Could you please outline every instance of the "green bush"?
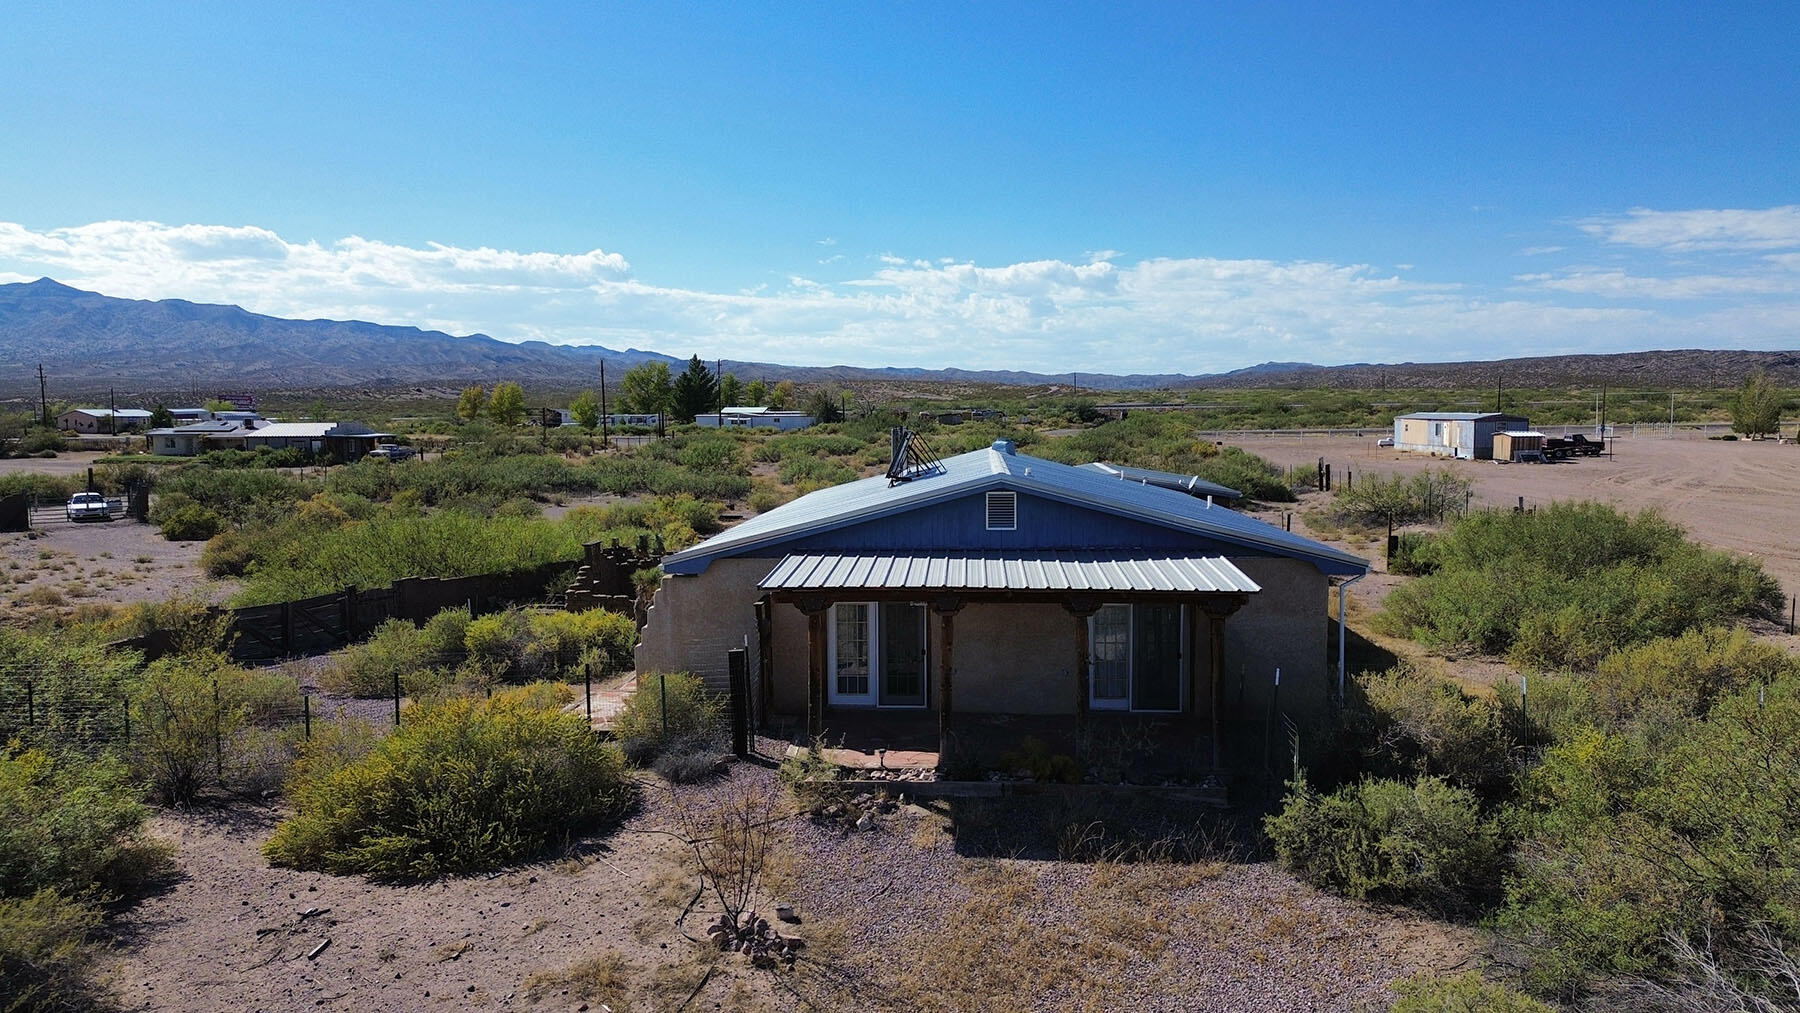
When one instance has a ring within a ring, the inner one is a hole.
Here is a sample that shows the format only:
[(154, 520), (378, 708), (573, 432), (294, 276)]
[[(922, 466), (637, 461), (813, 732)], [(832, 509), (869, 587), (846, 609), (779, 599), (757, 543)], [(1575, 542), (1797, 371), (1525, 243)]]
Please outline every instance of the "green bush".
[(223, 522), (217, 513), (206, 507), (193, 503), (188, 503), (159, 511), (157, 522), (164, 537), (171, 541), (206, 541), (220, 533)]
[(1726, 622), (1773, 606), (1780, 590), (1753, 560), (1702, 548), (1651, 511), (1629, 516), (1601, 503), (1556, 503), (1534, 512), (1474, 513), (1421, 545), (1417, 555), (1436, 570), (1391, 591), (1377, 628), (1434, 646), (1469, 646), (1490, 654), (1505, 654), (1520, 667), (1591, 669), (1611, 652), (1640, 642)]
[(351, 646), (332, 659), (320, 674), (320, 685), (332, 693), (367, 698), (392, 697), (396, 684), (409, 693), (423, 677), (428, 685), (443, 681), (426, 675), (431, 668), (443, 666), (450, 660), (433, 649), (419, 628), (404, 619), (389, 619), (380, 625), (367, 641)]
[(45, 427), (31, 429), (18, 444), (17, 452), (21, 456), (46, 457), (52, 456), (67, 449), (66, 440), (58, 430)]
[(1800, 674), (1800, 662), (1780, 647), (1754, 639), (1746, 629), (1713, 627), (1648, 642), (1610, 655), (1601, 662), (1587, 681), (1596, 720), (1616, 729), (1652, 712), (1675, 719), (1703, 716), (1718, 698), (1748, 686), (1769, 684)]
[(290, 787), (296, 813), (279, 826), (263, 850), (273, 864), (394, 880), (408, 880), (493, 869), (536, 856), (548, 846), (622, 816), (633, 798), (618, 754), (600, 743), (580, 716), (542, 707), (527, 690), (510, 690), (486, 700), (462, 698), (412, 710), (406, 722), (360, 758), (337, 764), (308, 754)]
[[(118, 739), (123, 733), (124, 706), (142, 658), (134, 652), (112, 650), (105, 642), (111, 637), (104, 629), (85, 625), (70, 628), (25, 630), (0, 627), (0, 713), (0, 744), (16, 736), (53, 749), (95, 747)], [(26, 725), (25, 688), (29, 682), (34, 705), (31, 725)]]
[(1365, 526), (1398, 525), (1435, 520), (1446, 515), (1454, 515), (1463, 511), (1473, 483), (1465, 476), (1453, 471), (1429, 469), (1406, 476), (1363, 472), (1350, 485), (1337, 488), (1334, 493), (1333, 512), (1340, 521)]
[(635, 690), (613, 722), (614, 735), (629, 760), (641, 766), (680, 743), (719, 737), (721, 708), (716, 698), (707, 692), (701, 679), (690, 673), (641, 673)]
[(1492, 696), (1473, 697), (1453, 682), (1424, 674), (1403, 664), (1384, 672), (1358, 677), (1365, 707), (1356, 722), (1365, 755), (1369, 757), (1377, 773), (1387, 776), (1437, 775), (1456, 785), (1490, 795), (1502, 793), (1509, 784), (1514, 767), (1513, 752), (1520, 744), (1519, 727)]
[[(218, 652), (201, 652), (162, 658), (147, 668), (137, 694), (131, 751), (132, 767), (165, 804), (192, 805), (201, 790), (212, 784), (228, 753), (235, 761), (272, 726), (290, 726), (302, 707), (298, 684), (290, 677), (273, 673), (252, 672), (232, 665)], [(290, 740), (279, 753), (261, 758), (273, 768), (244, 771), (233, 762), (234, 776), (251, 788), (279, 781), (292, 757)]]
[(26, 898), (41, 890), (58, 890), (67, 895), (109, 898), (129, 895), (168, 866), (168, 848), (145, 840), (141, 832), (149, 813), (142, 801), (142, 791), (124, 764), (113, 759), (88, 760), (72, 754), (58, 756), (36, 749), (0, 752), (0, 897)]
[(1800, 881), (1800, 680), (1790, 676), (1766, 687), (1747, 686), (1721, 697), (1701, 720), (1691, 720), (1661, 742), (1646, 740), (1634, 728), (1618, 734), (1592, 729), (1570, 735), (1551, 749), (1521, 783), (1520, 801), (1507, 820), (1522, 843), (1499, 924), (1531, 953), (1528, 980), (1536, 989), (1574, 996), (1593, 981), (1614, 976), (1655, 974), (1669, 965), (1668, 938), (1686, 938), (1717, 952), (1748, 949), (1750, 924), (1770, 925), (1791, 953), (1800, 942), (1794, 914), (1794, 884)]
[(76, 477), (33, 472), (10, 472), (0, 475), (0, 498), (21, 494), (35, 497), (42, 503), (62, 503), (77, 492), (85, 490), (85, 483)]
[(208, 575), (214, 577), (241, 577), (248, 569), (253, 559), (253, 547), (248, 537), (234, 530), (225, 530), (213, 536), (202, 551), (199, 562)]
[(95, 907), (71, 899), (47, 888), (24, 897), (0, 897), (0, 1009), (12, 1013), (32, 1013), (103, 1008), (101, 987), (88, 973), (99, 952), (90, 940), (100, 928), (101, 914)]
[(1424, 974), (1396, 981), (1393, 986), (1399, 997), (1391, 1009), (1391, 1013), (1556, 1013), (1553, 1008), (1527, 995), (1485, 979), (1476, 970), (1452, 977), (1442, 978)]
[(1441, 913), (1462, 913), (1488, 903), (1496, 893), (1504, 865), (1504, 847), (1496, 824), (1482, 816), (1475, 795), (1438, 778), (1424, 777), (1414, 783), (1370, 778), (1323, 796), (1301, 781), (1293, 786), (1281, 812), (1265, 819), (1265, 827), (1283, 864), (1309, 883), (1355, 898), (1411, 903)]

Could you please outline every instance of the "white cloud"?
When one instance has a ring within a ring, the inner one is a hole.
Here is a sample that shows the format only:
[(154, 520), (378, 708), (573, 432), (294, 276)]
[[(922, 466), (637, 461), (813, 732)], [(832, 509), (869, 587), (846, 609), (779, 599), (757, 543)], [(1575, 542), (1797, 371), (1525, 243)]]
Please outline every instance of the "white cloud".
[(1538, 256), (1562, 252), (1567, 248), (1560, 245), (1545, 245), (1524, 248), (1519, 253), (1524, 256)]
[[(1727, 343), (1739, 347), (1783, 347), (1800, 331), (1800, 289), (1730, 285), (1731, 272), (1690, 272), (1689, 297), (1756, 294), (1757, 306), (1676, 313), (1667, 308), (1666, 281), (1596, 267), (1520, 278), (1512, 292), (1498, 295), (1477, 285), (1426, 281), (1361, 265), (1302, 260), (1089, 257), (1084, 264), (1048, 259), (997, 265), (885, 255), (863, 276), (832, 282), (798, 276), (734, 293), (658, 285), (636, 278), (623, 255), (599, 250), (574, 254), (391, 244), (355, 236), (326, 243), (293, 241), (253, 226), (171, 226), (148, 222), (107, 222), (44, 232), (0, 222), (0, 280), (47, 276), (112, 295), (230, 303), (281, 316), (357, 318), (467, 333), (788, 363), (1015, 368), (1043, 371), (1210, 372), (1272, 359), (1326, 362), (1436, 360)], [(1759, 259), (1767, 276), (1800, 277), (1780, 253)], [(1633, 300), (1629, 304), (1571, 305), (1571, 298)]]
[(1584, 232), (1607, 243), (1672, 251), (1707, 250), (1762, 250), (1800, 247), (1800, 204), (1758, 209), (1698, 209), (1675, 211), (1660, 211), (1639, 207), (1620, 215), (1595, 216), (1575, 223)]

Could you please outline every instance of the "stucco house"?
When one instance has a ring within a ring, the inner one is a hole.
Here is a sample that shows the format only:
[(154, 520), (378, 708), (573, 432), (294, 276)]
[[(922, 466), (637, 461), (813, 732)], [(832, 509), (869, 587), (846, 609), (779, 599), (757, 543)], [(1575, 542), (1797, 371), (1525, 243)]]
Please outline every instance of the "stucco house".
[(1220, 740), (1246, 719), (1264, 719), (1277, 692), (1284, 713), (1324, 707), (1338, 686), (1327, 651), (1330, 586), (1366, 575), (1368, 562), (1184, 492), (1020, 454), (1008, 441), (943, 460), (906, 461), (898, 451), (907, 437), (900, 431), (890, 473), (812, 493), (663, 559), (664, 574), (636, 653), (639, 672), (689, 670), (722, 687), (729, 649), (748, 644), (759, 659), (759, 709), (776, 719), (803, 720), (810, 735), (935, 723), (939, 756), (979, 745), (994, 718), (1028, 718), (1043, 727), (1079, 730), (1095, 720), (1156, 722), (1179, 729), (1217, 764)]
[(235, 422), (220, 420), (208, 420), (170, 427), (151, 429), (145, 434), (147, 445), (153, 454), (160, 456), (194, 456), (215, 449), (238, 445), (234, 437), (240, 437), (249, 430)]
[(242, 447), (248, 451), (263, 447), (274, 449), (299, 449), (313, 455), (341, 462), (354, 461), (368, 454), (378, 443), (394, 440), (394, 434), (377, 432), (360, 422), (288, 422), (271, 424), (242, 433)]
[(1488, 460), (1494, 457), (1494, 438), (1497, 433), (1530, 430), (1528, 419), (1522, 416), (1499, 412), (1419, 412), (1395, 417), (1393, 443), (1395, 449), (1470, 460)]

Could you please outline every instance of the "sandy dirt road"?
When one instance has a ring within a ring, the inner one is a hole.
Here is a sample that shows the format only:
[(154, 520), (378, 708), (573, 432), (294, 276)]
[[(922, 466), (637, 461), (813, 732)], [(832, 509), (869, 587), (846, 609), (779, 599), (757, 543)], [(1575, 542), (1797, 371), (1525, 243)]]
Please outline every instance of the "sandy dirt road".
[(1476, 507), (1512, 507), (1523, 497), (1527, 506), (1559, 500), (1599, 500), (1630, 510), (1655, 508), (1701, 542), (1758, 558), (1789, 594), (1800, 593), (1800, 446), (1763, 441), (1717, 441), (1695, 436), (1638, 435), (1617, 439), (1613, 457), (1585, 458), (1545, 465), (1450, 461), (1377, 447), (1374, 433), (1367, 437), (1241, 437), (1224, 439), (1282, 466), (1310, 466), (1323, 456), (1340, 484), (1345, 473), (1410, 473), (1434, 467), (1452, 468), (1474, 480)]

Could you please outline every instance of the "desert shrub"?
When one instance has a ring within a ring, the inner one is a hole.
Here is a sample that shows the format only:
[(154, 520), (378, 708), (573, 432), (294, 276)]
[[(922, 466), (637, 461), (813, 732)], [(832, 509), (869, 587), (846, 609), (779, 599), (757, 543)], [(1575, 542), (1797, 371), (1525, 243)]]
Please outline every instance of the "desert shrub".
[(757, 513), (767, 512), (787, 502), (790, 497), (779, 487), (758, 482), (753, 488), (749, 496), (748, 505), (751, 510)]
[(491, 699), (454, 699), (414, 710), (400, 727), (358, 759), (339, 763), (307, 757), (290, 786), (295, 812), (265, 844), (265, 853), (275, 865), (403, 880), (488, 870), (536, 856), (551, 844), (622, 816), (633, 798), (617, 753), (601, 744), (579, 716), (537, 706), (523, 690), (497, 692)]
[(228, 634), (229, 616), (215, 609), (203, 598), (190, 594), (178, 594), (162, 600), (133, 603), (122, 610), (111, 624), (109, 632), (118, 637), (156, 637), (165, 641), (174, 653), (186, 654), (223, 647)]
[(38, 427), (30, 430), (19, 442), (17, 452), (20, 456), (49, 457), (68, 449), (66, 441), (59, 431), (46, 427)]
[(1746, 687), (1722, 696), (1701, 720), (1690, 720), (1681, 733), (1654, 744), (1634, 734), (1589, 729), (1555, 745), (1522, 781), (1519, 802), (1507, 819), (1521, 841), (1499, 922), (1533, 957), (1527, 980), (1547, 992), (1570, 996), (1603, 976), (1655, 974), (1669, 966), (1669, 938), (1708, 942), (1708, 949), (1727, 952), (1749, 947), (1748, 925), (1769, 925), (1790, 950), (1800, 942), (1793, 914), (1793, 884), (1800, 879), (1800, 679), (1786, 677), (1767, 687)]
[(1472, 489), (1472, 481), (1455, 471), (1430, 469), (1405, 476), (1363, 472), (1350, 486), (1335, 489), (1332, 511), (1340, 521), (1365, 526), (1397, 525), (1435, 520), (1441, 516), (1461, 512)]
[(223, 522), (219, 515), (209, 508), (193, 503), (188, 503), (160, 510), (156, 521), (166, 539), (172, 541), (207, 541), (220, 532)]
[(389, 619), (380, 625), (368, 640), (350, 647), (335, 657), (320, 674), (320, 685), (332, 693), (368, 698), (391, 697), (397, 684), (405, 691), (407, 682), (423, 671), (448, 660), (432, 649), (419, 627), (403, 619)]
[(294, 504), (309, 497), (318, 488), (316, 483), (293, 477), (284, 472), (262, 469), (216, 468), (202, 465), (185, 465), (159, 475), (156, 486), (158, 500), (181, 497), (181, 502), (197, 504), (234, 523), (243, 523), (253, 520), (276, 520), (285, 516)]
[(720, 738), (715, 731), (707, 731), (669, 742), (652, 760), (650, 767), (658, 775), (675, 784), (690, 784), (702, 781), (718, 773), (724, 752)]
[(0, 497), (19, 495), (35, 496), (40, 502), (63, 502), (76, 493), (85, 489), (85, 483), (76, 477), (33, 472), (10, 472), (0, 475)]
[(534, 612), (529, 615), (528, 631), (535, 644), (535, 650), (560, 672), (567, 672), (578, 667), (586, 656), (602, 657), (607, 671), (615, 672), (630, 668), (637, 636), (636, 623), (630, 616), (602, 610), (589, 610), (582, 612)]
[(1504, 847), (1496, 824), (1482, 816), (1475, 795), (1432, 776), (1412, 782), (1369, 778), (1327, 795), (1318, 794), (1302, 780), (1293, 786), (1280, 812), (1267, 818), (1264, 825), (1283, 864), (1309, 883), (1355, 898), (1405, 902), (1443, 913), (1464, 912), (1488, 902), (1496, 891), (1504, 865)]
[(1396, 981), (1393, 986), (1399, 997), (1391, 1009), (1392, 1013), (1555, 1013), (1555, 1009), (1532, 997), (1497, 983), (1486, 981), (1479, 972), (1472, 971), (1451, 977), (1437, 977), (1423, 974)]
[(119, 897), (132, 893), (168, 865), (168, 848), (149, 842), (141, 833), (149, 812), (127, 767), (114, 758), (86, 759), (74, 754), (55, 755), (38, 749), (0, 751), (0, 897), (21, 898), (49, 888), (71, 896)]
[(213, 536), (202, 551), (199, 563), (210, 577), (230, 577), (243, 576), (253, 559), (253, 548), (249, 539), (236, 530), (225, 530)]
[(1779, 589), (1754, 561), (1704, 548), (1685, 539), (1681, 530), (1650, 511), (1629, 516), (1601, 503), (1558, 503), (1534, 512), (1478, 513), (1460, 519), (1445, 533), (1426, 539), (1417, 552), (1436, 571), (1394, 589), (1377, 621), (1380, 629), (1434, 646), (1470, 646), (1491, 654), (1506, 654), (1520, 667), (1590, 669), (1615, 650), (1658, 637), (1676, 636), (1690, 629), (1719, 624), (1770, 607), (1779, 597)]
[(613, 724), (614, 735), (628, 759), (642, 765), (678, 743), (718, 734), (721, 712), (719, 703), (705, 688), (701, 679), (689, 672), (647, 673), (640, 675), (636, 691), (626, 702)]
[(1018, 750), (1005, 753), (998, 762), (1002, 770), (1019, 771), (1029, 774), (1035, 782), (1045, 783), (1079, 784), (1083, 779), (1083, 773), (1080, 765), (1074, 757), (1066, 754), (1052, 753), (1044, 741), (1034, 736), (1027, 736), (1020, 742)]
[(1595, 719), (1615, 729), (1643, 716), (1660, 715), (1663, 720), (1679, 723), (1679, 719), (1703, 716), (1719, 697), (1747, 686), (1768, 684), (1800, 674), (1800, 661), (1777, 646), (1756, 640), (1743, 628), (1712, 627), (1648, 642), (1613, 654), (1602, 660), (1587, 681)]
[(852, 481), (858, 477), (855, 470), (835, 459), (826, 457), (794, 456), (783, 461), (778, 472), (779, 481), (790, 485), (809, 482), (824, 486), (837, 485)]
[[(117, 740), (123, 734), (123, 705), (142, 659), (135, 652), (112, 650), (106, 643), (109, 634), (95, 625), (27, 630), (0, 627), (0, 745), (15, 736), (57, 750), (69, 747), (89, 748)], [(30, 684), (33, 703), (32, 723), (26, 726), (25, 685)]]
[(23, 897), (0, 897), (0, 1008), (12, 1013), (30, 1013), (101, 1008), (99, 986), (88, 974), (99, 953), (90, 940), (100, 927), (101, 915), (95, 907), (71, 899), (53, 890), (45, 889)]
[(1356, 721), (1361, 746), (1374, 771), (1385, 776), (1439, 775), (1453, 784), (1492, 795), (1507, 788), (1514, 767), (1513, 750), (1519, 743), (1518, 727), (1493, 697), (1473, 697), (1455, 683), (1400, 665), (1387, 671), (1358, 677), (1365, 706)]
[(420, 630), (425, 646), (437, 656), (447, 658), (463, 650), (468, 626), (471, 621), (470, 611), (465, 605), (442, 610), (427, 620)]
[[(139, 716), (129, 748), (133, 769), (159, 799), (168, 804), (191, 805), (201, 790), (213, 784), (229, 749), (235, 758), (245, 746), (243, 740), (272, 725), (288, 724), (302, 709), (298, 684), (289, 676), (252, 672), (229, 664), (222, 655), (212, 651), (165, 657), (147, 667), (137, 693), (134, 710)], [(281, 770), (248, 772), (261, 782), (281, 775)], [(288, 756), (275, 761), (284, 765)]]
[(524, 661), (530, 641), (530, 623), (521, 612), (508, 610), (472, 619), (465, 629), (464, 645), (470, 659), (487, 666), (493, 671), (503, 674), (511, 673)]

